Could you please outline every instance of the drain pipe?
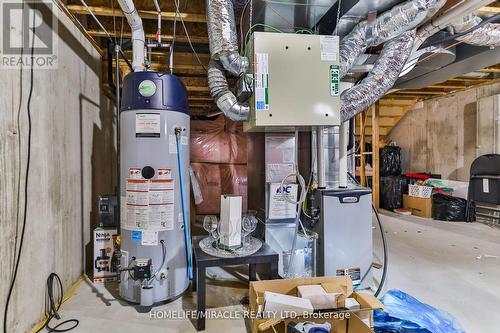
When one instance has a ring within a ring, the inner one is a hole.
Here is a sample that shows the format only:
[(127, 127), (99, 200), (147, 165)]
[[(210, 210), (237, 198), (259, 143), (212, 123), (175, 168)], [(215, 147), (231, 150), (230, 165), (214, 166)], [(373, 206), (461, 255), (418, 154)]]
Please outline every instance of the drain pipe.
[(141, 18), (138, 13), (132, 0), (117, 0), (131, 28), (132, 32), (133, 59), (132, 66), (134, 71), (144, 71), (145, 47), (145, 36)]

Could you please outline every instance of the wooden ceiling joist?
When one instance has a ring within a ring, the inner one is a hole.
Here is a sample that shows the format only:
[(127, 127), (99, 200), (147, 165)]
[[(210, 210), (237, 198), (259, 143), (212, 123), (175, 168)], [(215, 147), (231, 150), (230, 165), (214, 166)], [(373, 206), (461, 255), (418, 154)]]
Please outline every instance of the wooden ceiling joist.
[(500, 6), (494, 6), (490, 5), (490, 6), (481, 7), (478, 11), (478, 13), (483, 14), (492, 15), (499, 14), (500, 12)]
[(442, 95), (447, 94), (447, 92), (441, 91), (432, 91), (424, 90), (426, 91), (420, 90), (403, 90), (395, 92), (395, 94), (410, 95)]
[[(95, 6), (89, 6), (90, 10), (97, 16), (118, 17), (123, 17), (123, 12), (118, 8), (112, 9), (114, 8)], [(177, 18), (178, 21), (180, 17), (186, 22), (193, 22), (206, 23), (206, 15), (202, 14), (188, 13), (181, 13)], [(80, 5), (66, 5), (69, 11), (74, 14), (89, 15), (89, 13), (85, 7)], [(142, 19), (157, 19), (157, 12), (148, 10), (137, 10)], [(175, 12), (164, 12), (164, 10), (161, 14), (162, 20), (170, 21), (174, 21), (176, 14)]]
[(500, 65), (496, 65), (498, 66), (494, 66), (485, 68), (479, 70), (479, 72), (490, 73), (500, 73)]
[[(194, 44), (208, 44), (208, 37), (202, 36), (190, 36), (191, 42)], [(88, 30), (88, 35), (95, 37), (108, 37), (104, 31), (91, 29), (93, 30)], [(176, 35), (176, 42), (184, 43), (188, 43), (188, 38), (184, 35)], [(161, 37), (163, 41), (167, 42), (171, 42), (173, 39), (173, 35), (168, 35), (162, 34)], [(121, 34), (110, 31), (109, 35), (114, 38), (115, 37), (120, 38)], [(153, 40), (155, 37), (155, 33), (146, 33), (145, 37)], [(122, 36), (124, 38), (131, 38), (131, 33), (125, 32)]]

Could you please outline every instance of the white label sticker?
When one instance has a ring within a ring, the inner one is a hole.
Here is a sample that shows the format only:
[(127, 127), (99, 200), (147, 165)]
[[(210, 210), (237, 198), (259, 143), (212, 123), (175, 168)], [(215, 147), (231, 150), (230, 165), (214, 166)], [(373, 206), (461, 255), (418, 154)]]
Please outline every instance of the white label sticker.
[(254, 84), (255, 106), (256, 110), (269, 110), (269, 97), (268, 90), (269, 80), (268, 57), (268, 53), (256, 53), (255, 57), (256, 57), (255, 69), (256, 69), (254, 77)]
[(337, 61), (338, 59), (339, 45), (339, 37), (337, 36), (322, 36), (324, 35), (320, 36), (320, 45), (321, 61)]
[[(169, 153), (172, 154), (177, 154), (177, 145), (176, 136), (172, 134), (170, 134), (169, 137)], [(188, 145), (189, 141), (188, 136), (186, 135), (181, 135), (180, 140), (181, 145)], [(183, 149), (182, 147), (181, 150)]]
[(158, 245), (158, 232), (156, 231), (144, 231), (143, 229), (142, 234), (141, 245), (146, 246), (154, 246)]
[[(126, 192), (126, 208), (122, 209), (122, 213), (125, 213), (124, 217), (121, 224), (122, 228), (129, 230), (135, 229), (153, 231), (173, 230), (174, 224), (175, 184), (174, 179), (154, 179), (150, 180), (142, 179), (127, 179)], [(163, 170), (171, 170), (169, 169), (163, 168)]]
[(139, 168), (129, 168), (129, 178), (132, 179), (141, 179), (142, 177), (141, 169)]
[(489, 189), (489, 179), (485, 178), (483, 180), (483, 191), (484, 193), (488, 193), (490, 192)]
[(281, 188), (281, 183), (271, 183), (270, 188), (269, 219), (287, 219), (296, 217), (296, 205), (285, 200), (284, 195), (289, 199), (293, 201), (297, 201), (298, 184), (288, 184)]
[(159, 113), (136, 113), (136, 136), (141, 137), (141, 136), (148, 137), (160, 137), (160, 128), (161, 118)]
[(158, 168), (158, 179), (171, 179), (172, 177), (172, 170), (169, 168)]
[(176, 136), (172, 134), (170, 134), (169, 137), (169, 153), (172, 154), (177, 154)]

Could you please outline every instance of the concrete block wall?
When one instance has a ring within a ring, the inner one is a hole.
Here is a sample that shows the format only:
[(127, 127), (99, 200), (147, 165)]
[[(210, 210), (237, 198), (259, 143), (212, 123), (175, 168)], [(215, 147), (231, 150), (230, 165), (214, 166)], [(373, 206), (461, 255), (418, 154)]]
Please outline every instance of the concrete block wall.
[(492, 103), (479, 103), (486, 98), (500, 93), (500, 83), (486, 85), (438, 98), (427, 100), (422, 103), (417, 103), (412, 110), (408, 112), (392, 130), (387, 136), (402, 148), (402, 162), (404, 172), (428, 172), (441, 174), (443, 178), (468, 182), (470, 166), (477, 154), (490, 153), (494, 152), (477, 149), (478, 134), (482, 140), (490, 141), (495, 138), (484, 137), (488, 135), (493, 136), (493, 132), (487, 134), (482, 130), (477, 131), (477, 123), (478, 115), (488, 114), (491, 119), (490, 125), (493, 126)]
[[(97, 194), (113, 192), (115, 187), (114, 175), (116, 157), (113, 102), (104, 96), (100, 88), (102, 77), (100, 55), (64, 13), (58, 11), (58, 68), (54, 70), (35, 69), (32, 105), (32, 148), (29, 178), (27, 222), (20, 267), (9, 311), (7, 332), (29, 332), (44, 315), (46, 280), (50, 272), (55, 272), (61, 277), (65, 289), (72, 285), (84, 272), (84, 249), (92, 245), (91, 231), (96, 219), (95, 204)], [(20, 71), (21, 70), (0, 70), (0, 258), (2, 265), (0, 272), (0, 309), (3, 314), (13, 263), (16, 237), (21, 231), (24, 179), (24, 169), (26, 165), (27, 125), (26, 109), (29, 85), (29, 70)], [(19, 223), (16, 228), (18, 190), (20, 194)], [(21, 182), (18, 187), (19, 167), (21, 167)], [(18, 110), (21, 131), (17, 130)], [(24, 93), (20, 104), (20, 91)]]

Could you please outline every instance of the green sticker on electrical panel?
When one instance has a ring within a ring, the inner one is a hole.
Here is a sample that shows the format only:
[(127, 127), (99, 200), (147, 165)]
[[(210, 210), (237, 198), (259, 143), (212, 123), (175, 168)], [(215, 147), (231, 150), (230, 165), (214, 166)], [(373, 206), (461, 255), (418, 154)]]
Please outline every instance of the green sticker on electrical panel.
[(144, 97), (150, 97), (154, 95), (156, 91), (157, 88), (154, 82), (150, 80), (143, 80), (139, 85), (139, 93)]
[(338, 65), (330, 65), (330, 94), (332, 97), (339, 96), (340, 92), (340, 66)]

